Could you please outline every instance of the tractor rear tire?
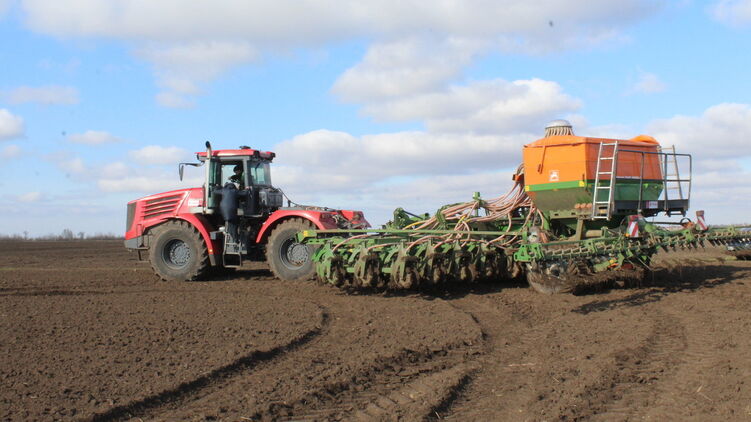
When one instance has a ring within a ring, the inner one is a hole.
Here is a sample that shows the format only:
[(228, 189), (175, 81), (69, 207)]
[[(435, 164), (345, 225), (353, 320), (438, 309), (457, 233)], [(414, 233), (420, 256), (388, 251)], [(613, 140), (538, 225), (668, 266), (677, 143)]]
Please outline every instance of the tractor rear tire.
[(315, 274), (315, 267), (312, 261), (312, 257), (315, 250), (312, 246), (298, 243), (296, 237), (298, 232), (315, 228), (310, 221), (300, 218), (292, 218), (281, 223), (272, 230), (266, 246), (266, 258), (269, 266), (275, 276), (284, 281), (305, 280), (313, 278)]
[(185, 221), (170, 221), (154, 229), (153, 236), (154, 240), (149, 250), (149, 258), (155, 272), (163, 281), (193, 281), (205, 275), (209, 267), (207, 247), (199, 232), (189, 223)]

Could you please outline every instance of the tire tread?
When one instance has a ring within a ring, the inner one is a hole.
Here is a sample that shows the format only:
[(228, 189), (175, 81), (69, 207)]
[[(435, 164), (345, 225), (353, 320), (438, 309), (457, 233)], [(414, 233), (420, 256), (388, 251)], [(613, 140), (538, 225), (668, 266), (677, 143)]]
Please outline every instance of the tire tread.
[[(162, 233), (172, 229), (176, 229), (185, 232), (199, 245), (197, 253), (199, 262), (185, 278), (184, 281), (195, 281), (206, 275), (209, 269), (208, 249), (199, 231), (193, 225), (186, 221), (182, 220), (171, 220), (156, 227), (153, 231), (153, 237), (157, 240)], [(155, 274), (163, 281), (173, 281), (174, 279), (165, 275), (159, 270), (155, 264), (151, 254), (156, 252), (150, 251), (150, 260), (151, 266)]]

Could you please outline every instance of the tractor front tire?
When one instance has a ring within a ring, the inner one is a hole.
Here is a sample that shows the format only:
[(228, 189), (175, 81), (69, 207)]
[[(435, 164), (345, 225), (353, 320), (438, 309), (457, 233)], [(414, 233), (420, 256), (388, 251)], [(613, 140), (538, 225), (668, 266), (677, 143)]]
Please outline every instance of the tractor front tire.
[(296, 236), (298, 232), (315, 228), (310, 221), (300, 218), (292, 218), (281, 223), (273, 229), (268, 239), (266, 250), (266, 258), (269, 266), (275, 276), (284, 281), (303, 280), (312, 278), (315, 273), (315, 267), (312, 261), (314, 251), (313, 247), (298, 242)]
[(207, 247), (199, 232), (189, 223), (185, 221), (171, 221), (155, 228), (153, 235), (153, 242), (149, 250), (149, 258), (155, 272), (163, 281), (194, 281), (205, 275), (209, 267)]

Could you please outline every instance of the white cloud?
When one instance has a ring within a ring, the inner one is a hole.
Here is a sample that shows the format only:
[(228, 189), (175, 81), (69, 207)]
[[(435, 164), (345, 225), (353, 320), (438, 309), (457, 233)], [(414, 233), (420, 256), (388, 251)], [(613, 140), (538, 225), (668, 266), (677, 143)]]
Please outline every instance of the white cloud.
[(11, 4), (11, 0), (0, 0), (0, 18), (2, 18), (7, 12), (10, 8)]
[(101, 167), (97, 172), (97, 176), (103, 178), (123, 178), (133, 173), (133, 170), (129, 166), (122, 162), (112, 162), (114, 163), (109, 163)]
[(21, 117), (14, 115), (6, 109), (0, 109), (0, 141), (23, 137), (25, 130), (24, 120)]
[(306, 1), (288, 0), (273, 1), (193, 0), (188, 8), (182, 0), (133, 0), (118, 2), (103, 0), (74, 0), (63, 2), (40, 0), (22, 0), (27, 26), (37, 31), (62, 37), (113, 38), (133, 44), (138, 56), (154, 64), (158, 84), (162, 90), (157, 103), (170, 107), (184, 107), (192, 101), (184, 95), (199, 95), (202, 84), (209, 82), (231, 67), (253, 62), (262, 55), (293, 51), (300, 48), (319, 47), (346, 40), (365, 39), (376, 43), (363, 62), (348, 71), (337, 84), (335, 91), (344, 98), (358, 101), (376, 96), (412, 93), (431, 88), (456, 75), (471, 61), (473, 55), (493, 51), (513, 51), (526, 54), (536, 54), (588, 46), (620, 38), (622, 29), (654, 13), (662, 7), (663, 1), (637, 0), (598, 0), (586, 2), (547, 0), (540, 2), (469, 0), (447, 0), (439, 2), (392, 0), (374, 2), (363, 0), (342, 2), (333, 0)]
[(715, 172), (719, 171), (732, 172), (740, 171), (744, 168), (736, 159), (730, 158), (717, 159), (707, 158), (703, 156), (698, 156), (695, 165), (697, 172)]
[(395, 179), (437, 175), (457, 175), (508, 167), (515, 167), (521, 159), (521, 145), (535, 139), (534, 135), (517, 134), (513, 136), (482, 136), (466, 134), (435, 135), (422, 132), (406, 132), (371, 135), (356, 137), (346, 133), (323, 130), (319, 130), (298, 136), (277, 145), (274, 149), (278, 155), (275, 163), (273, 179), (275, 184), (297, 194), (308, 192), (316, 194), (342, 192), (359, 194), (381, 184), (393, 184)]
[(172, 108), (187, 108), (192, 106), (193, 102), (184, 96), (189, 95), (196, 95), (202, 93), (198, 85), (211, 81), (229, 68), (242, 64), (251, 62), (257, 58), (257, 51), (248, 44), (243, 42), (213, 42), (196, 42), (165, 46), (151, 46), (138, 50), (136, 54), (154, 64), (156, 71), (158, 84), (165, 90), (157, 95), (156, 100), (159, 105)]
[(34, 192), (29, 192), (22, 194), (17, 197), (17, 200), (24, 203), (31, 203), (40, 201), (42, 197), (41, 193), (36, 191)]
[(168, 190), (171, 186), (171, 183), (165, 183), (165, 181), (146, 176), (133, 176), (129, 177), (112, 179), (108, 178), (101, 179), (97, 181), (97, 185), (103, 192), (151, 192), (156, 193), (164, 190)]
[(691, 200), (691, 206), (693, 210), (705, 209), (707, 221), (710, 224), (730, 224), (751, 223), (747, 211), (751, 206), (751, 184), (746, 181), (751, 180), (751, 172), (738, 167), (720, 170), (696, 172), (693, 177)]
[(40, 59), (38, 63), (39, 68), (52, 72), (60, 73), (71, 74), (75, 73), (80, 67), (81, 63), (80, 59), (75, 58), (64, 61), (57, 61), (47, 58), (43, 59)]
[[(402, 177), (387, 183), (373, 183), (347, 186), (344, 181), (335, 181), (340, 187), (336, 189), (327, 189), (308, 182), (305, 178), (289, 179), (277, 177), (281, 171), (277, 166), (275, 170), (275, 185), (281, 187), (292, 200), (299, 203), (334, 207), (339, 208), (364, 210), (369, 221), (373, 224), (381, 224), (391, 219), (394, 208), (400, 207), (415, 213), (434, 212), (440, 207), (446, 204), (470, 201), (474, 192), (480, 192), (482, 197), (486, 199), (494, 198), (506, 193), (512, 184), (511, 177), (513, 169), (499, 166), (497, 170), (482, 171), (465, 174), (443, 174)], [(329, 177), (315, 180), (319, 183), (328, 183)], [(517, 158), (521, 159), (520, 150)]]
[(664, 82), (662, 82), (658, 76), (652, 73), (644, 72), (640, 72), (638, 81), (635, 83), (631, 89), (631, 92), (648, 94), (664, 92), (666, 90), (666, 86)]
[(710, 7), (710, 12), (715, 19), (725, 24), (732, 26), (744, 26), (751, 23), (751, 0), (720, 0), (713, 3)]
[(168, 46), (152, 46), (139, 50), (137, 54), (155, 64), (165, 86), (176, 92), (187, 94), (195, 94), (199, 92), (193, 81), (201, 82), (212, 79), (229, 67), (254, 60), (257, 56), (257, 52), (247, 43), (237, 42), (214, 42), (198, 42)]
[(680, 115), (667, 119), (654, 120), (647, 127), (647, 132), (656, 138), (664, 146), (675, 145), (680, 152), (693, 154), (695, 160), (706, 158), (715, 159), (748, 157), (751, 153), (748, 142), (751, 137), (751, 106), (744, 104), (724, 103), (710, 107), (700, 116), (684, 116)]
[(67, 138), (70, 142), (94, 146), (112, 143), (122, 142), (123, 140), (105, 131), (88, 130), (86, 132), (78, 134), (70, 134)]
[(88, 167), (84, 164), (83, 160), (79, 157), (69, 159), (65, 159), (61, 157), (58, 159), (53, 159), (58, 167), (62, 170), (69, 175), (83, 175), (89, 171)]
[(355, 136), (342, 132), (319, 130), (300, 135), (276, 145), (274, 149), (278, 154), (274, 171), (275, 185), (282, 187), (298, 202), (323, 200), (326, 205), (347, 206), (348, 201), (377, 210), (380, 219), (390, 213), (394, 206), (408, 205), (436, 207), (454, 200), (466, 200), (473, 192), (488, 187), (485, 193), (493, 197), (505, 192), (507, 183), (487, 187), (488, 180), (506, 180), (521, 161), (522, 145), (541, 137), (546, 121), (568, 115), (580, 107), (580, 101), (565, 94), (557, 83), (538, 79), (508, 82), (503, 80), (475, 81), (462, 86), (447, 85), (448, 78), (438, 77), (418, 88), (386, 84), (384, 89), (368, 90), (369, 76), (359, 80), (351, 73), (345, 85), (359, 99), (367, 101), (364, 112), (384, 120), (415, 120), (424, 122), (428, 130)]
[(751, 137), (751, 107), (747, 104), (735, 104), (725, 103), (709, 107), (700, 116), (676, 116), (666, 119), (655, 120), (647, 126), (647, 133), (653, 136), (665, 147), (676, 146), (677, 152), (691, 154), (693, 158), (694, 173), (692, 177), (692, 200), (691, 205), (693, 209), (706, 209), (709, 223), (745, 223), (749, 222), (743, 211), (751, 208), (751, 173), (742, 161), (751, 155), (747, 140)]
[(380, 120), (393, 121), (423, 120), (430, 132), (469, 132), (489, 134), (494, 133), (506, 134), (526, 130), (536, 130), (547, 121), (575, 111), (581, 106), (580, 101), (565, 94), (557, 83), (538, 79), (521, 80), (510, 82), (499, 79), (487, 81), (478, 81), (462, 86), (452, 86), (440, 91), (403, 97), (396, 100), (367, 104), (363, 112)]
[[(153, 163), (157, 164), (172, 159), (179, 160), (185, 152), (176, 147), (147, 147), (140, 150), (131, 151), (130, 156), (145, 157), (146, 162), (127, 163), (120, 161), (93, 164), (87, 163), (80, 157), (73, 156), (65, 152), (59, 152), (48, 155), (47, 159), (54, 163), (66, 176), (84, 184), (93, 184), (102, 192), (112, 193), (121, 192), (137, 193), (144, 195), (181, 188), (185, 188), (201, 186), (203, 179), (203, 169), (186, 168), (184, 180), (180, 181), (178, 175), (176, 162), (170, 161), (169, 169), (159, 166), (144, 166), (143, 164)], [(150, 152), (157, 154), (156, 158), (148, 156)]]
[(185, 96), (172, 92), (159, 92), (155, 97), (156, 102), (162, 107), (184, 109), (191, 108), (195, 107), (196, 103), (193, 99), (187, 98)]
[(107, 0), (72, 0), (64, 3), (41, 0), (26, 0), (22, 2), (30, 26), (36, 30), (61, 36), (94, 37), (110, 37), (124, 39), (168, 41), (243, 40), (259, 45), (281, 45), (294, 46), (326, 43), (347, 38), (364, 36), (386, 38), (422, 33), (455, 34), (477, 37), (504, 35), (523, 36), (552, 43), (573, 38), (596, 38), (618, 27), (645, 17), (661, 7), (662, 2), (642, 0), (599, 0), (582, 3), (554, 0), (531, 3), (515, 1), (449, 0), (438, 3), (419, 1), (386, 0), (375, 3), (363, 0), (344, 2), (325, 0), (301, 2), (294, 0), (265, 1), (207, 0), (193, 0), (188, 8), (181, 0), (133, 0), (115, 3)]
[(470, 201), (474, 192), (480, 192), (481, 196), (486, 199), (495, 198), (506, 193), (513, 183), (511, 179), (512, 169), (504, 169), (499, 166), (499, 170), (478, 172), (456, 175), (446, 174), (427, 177), (416, 177), (397, 183), (385, 185), (379, 185), (369, 188), (363, 198), (363, 204), (357, 203), (344, 203), (340, 206), (367, 206), (369, 212), (366, 216), (372, 223), (383, 222), (391, 218), (393, 211), (396, 207), (401, 207), (413, 213), (434, 213), (440, 207), (447, 204)]
[(167, 147), (156, 145), (149, 145), (138, 150), (130, 151), (129, 155), (131, 159), (140, 164), (163, 165), (172, 165), (190, 158), (190, 153), (186, 150), (175, 146)]
[(8, 102), (13, 104), (30, 103), (38, 103), (48, 105), (57, 104), (66, 105), (77, 104), (79, 101), (79, 95), (76, 88), (67, 86), (48, 85), (50, 86), (29, 87), (31, 86), (21, 86), (8, 91), (3, 95)]
[(202, 186), (203, 179), (199, 177), (188, 177), (181, 181), (177, 178), (177, 172), (152, 172), (140, 170), (134, 170), (132, 175), (124, 177), (110, 178), (104, 177), (97, 180), (97, 187), (104, 192), (128, 192), (146, 195), (177, 189)]
[(11, 144), (6, 146), (0, 150), (0, 158), (5, 159), (9, 159), (17, 157), (22, 153), (22, 149), (19, 146)]
[(370, 47), (362, 61), (346, 71), (337, 80), (332, 91), (342, 99), (349, 102), (368, 102), (433, 91), (441, 88), (449, 81), (457, 77), (465, 66), (469, 64), (473, 56), (482, 47), (480, 43), (456, 39), (449, 39), (442, 42), (431, 41), (424, 39), (413, 38), (409, 39), (375, 44)]

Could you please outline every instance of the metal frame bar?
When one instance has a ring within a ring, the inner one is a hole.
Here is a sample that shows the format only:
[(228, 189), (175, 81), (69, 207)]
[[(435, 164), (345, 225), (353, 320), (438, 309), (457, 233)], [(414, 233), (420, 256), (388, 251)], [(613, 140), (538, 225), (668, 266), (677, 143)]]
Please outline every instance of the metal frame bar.
[[(643, 195), (644, 171), (644, 166), (646, 155), (657, 155), (660, 162), (661, 171), (663, 176), (661, 180), (663, 184), (664, 206), (663, 211), (669, 214), (668, 204), (670, 200), (668, 190), (668, 183), (678, 183), (680, 200), (690, 201), (690, 197), (692, 184), (693, 160), (691, 154), (676, 153), (673, 147), (673, 152), (665, 152), (661, 150), (657, 152), (622, 149), (621, 152), (635, 153), (641, 155), (640, 172), (640, 177), (639, 182), (640, 186), (639, 191), (638, 209), (642, 211)], [(689, 174), (688, 178), (681, 178), (678, 163), (678, 157), (687, 157)], [(672, 155), (676, 169), (675, 179), (669, 179), (667, 171), (667, 157)], [(687, 195), (683, 198), (682, 186), (683, 182), (688, 184)]]
[(475, 235), (484, 236), (516, 235), (520, 235), (526, 231), (468, 231), (446, 230), (413, 230), (391, 229), (336, 229), (316, 230), (307, 230), (302, 233), (316, 234), (323, 234), (387, 234), (385, 235), (394, 234), (434, 234), (438, 235), (447, 234)]

